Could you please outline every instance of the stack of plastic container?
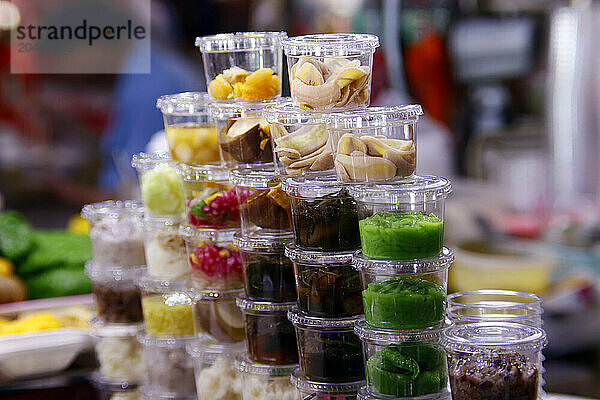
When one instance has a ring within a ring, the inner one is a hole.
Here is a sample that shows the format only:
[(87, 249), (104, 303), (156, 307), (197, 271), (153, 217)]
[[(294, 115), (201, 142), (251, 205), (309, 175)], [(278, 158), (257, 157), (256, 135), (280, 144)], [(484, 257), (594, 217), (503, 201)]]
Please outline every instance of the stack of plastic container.
[(92, 281), (96, 315), (90, 323), (96, 342), (95, 346), (100, 368), (92, 375), (92, 383), (97, 389), (101, 399), (108, 399), (115, 395), (137, 396), (137, 387), (145, 380), (144, 355), (136, 337), (141, 328), (142, 316), (140, 293), (135, 284), (135, 278), (145, 270), (145, 261), (143, 241), (143, 208), (141, 203), (132, 201), (109, 201), (84, 206), (81, 214), (90, 223), (90, 234), (94, 258), (85, 266), (86, 272)]

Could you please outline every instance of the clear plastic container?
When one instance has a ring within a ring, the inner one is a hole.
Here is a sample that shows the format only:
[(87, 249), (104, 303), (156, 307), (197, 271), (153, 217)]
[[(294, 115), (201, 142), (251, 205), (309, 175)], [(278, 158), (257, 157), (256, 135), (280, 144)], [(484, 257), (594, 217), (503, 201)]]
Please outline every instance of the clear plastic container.
[(447, 315), (450, 320), (457, 324), (479, 322), (514, 322), (541, 328), (543, 324), (542, 317), (543, 310), (541, 296), (530, 293), (502, 290), (483, 289), (474, 291), (451, 293), (447, 298)]
[(243, 285), (243, 268), (240, 253), (233, 243), (233, 236), (237, 229), (215, 229), (187, 227), (181, 226), (180, 230), (186, 242), (188, 261), (191, 271), (191, 282), (193, 287), (199, 289), (241, 289)]
[(269, 163), (273, 161), (273, 154), (270, 130), (267, 121), (263, 115), (266, 108), (271, 107), (280, 103), (281, 99), (274, 99), (257, 102), (217, 102), (210, 105), (209, 110), (211, 116), (215, 121), (222, 158), (227, 166), (242, 164), (258, 164)]
[(420, 105), (408, 105), (406, 106), (394, 106), (372, 107), (364, 110), (341, 113), (328, 114), (323, 117), (323, 121), (329, 128), (331, 135), (331, 144), (335, 169), (338, 179), (343, 182), (383, 182), (411, 176), (415, 172), (416, 164), (416, 130), (419, 117), (423, 113)]
[(176, 94), (165, 95), (158, 98), (156, 105), (161, 111), (163, 115), (168, 144), (171, 156), (175, 161), (190, 164), (199, 164), (222, 161), (221, 159), (214, 122), (209, 116), (207, 108), (212, 99), (206, 92), (185, 92)]
[(297, 394), (296, 388), (292, 384), (290, 380), (290, 376), (298, 364), (276, 366), (261, 364), (252, 361), (246, 356), (238, 356), (235, 361), (235, 366), (242, 374), (243, 400), (297, 400)]
[(376, 35), (338, 33), (340, 34), (317, 34), (293, 37), (284, 40), (283, 48), (287, 58), (291, 95), (297, 107), (310, 110), (345, 109), (365, 108), (370, 104), (371, 81), (373, 58), (373, 54), (379, 45), (379, 39)]
[(185, 242), (179, 231), (179, 227), (181, 218), (153, 218), (147, 216), (144, 221), (145, 231), (145, 252), (147, 264), (147, 271), (150, 276), (157, 279), (174, 280), (179, 280), (189, 278), (189, 267), (187, 261)]
[(283, 303), (261, 302), (252, 301), (242, 297), (236, 300), (244, 315), (246, 338), (249, 358), (258, 363), (274, 365), (283, 365), (298, 363), (298, 352), (294, 328), (287, 317), (288, 310), (296, 304), (295, 302)]
[(269, 123), (270, 132), (273, 140), (273, 149), (276, 167), (279, 173), (291, 175), (301, 173), (314, 174), (333, 169), (333, 157), (329, 131), (322, 121), (323, 113), (299, 109), (290, 101), (286, 101), (265, 110), (263, 114)]
[(245, 236), (257, 231), (262, 236), (273, 236), (288, 235), (291, 231), (291, 221), (290, 202), (288, 196), (283, 190), (280, 176), (274, 169), (272, 165), (268, 167), (239, 168), (231, 171), (231, 179), (236, 187), (242, 223), (242, 232)]
[(204, 332), (217, 341), (223, 343), (233, 343), (243, 341), (245, 337), (243, 316), (236, 304), (236, 297), (242, 294), (243, 290), (192, 290), (191, 292), (194, 299), (194, 322), (197, 335)]
[(356, 400), (357, 392), (366, 382), (363, 380), (354, 382), (342, 383), (326, 383), (312, 382), (302, 377), (299, 369), (295, 369), (292, 374), (291, 378), (292, 384), (298, 389), (298, 396), (297, 400), (303, 400), (309, 395), (311, 400)]
[(312, 316), (334, 318), (355, 316), (363, 313), (362, 290), (360, 275), (352, 265), (352, 258), (353, 252), (327, 252), (304, 250), (293, 244), (287, 244), (286, 249), (286, 255), (293, 261), (298, 295), (297, 305), (300, 311)]
[(146, 387), (155, 393), (159, 393), (172, 396), (189, 396), (196, 395), (196, 389), (193, 360), (186, 350), (186, 346), (196, 338), (182, 337), (156, 337), (140, 333), (138, 337), (139, 342), (144, 346), (145, 356), (147, 365), (148, 377)]
[(192, 301), (186, 281), (178, 281), (174, 282), (170, 281), (156, 280), (144, 275), (136, 282), (142, 293), (142, 307), (146, 334), (155, 337), (190, 337), (194, 335), (194, 327), (192, 305)]
[(339, 383), (364, 379), (364, 360), (360, 340), (354, 333), (353, 328), (358, 317), (331, 319), (312, 317), (300, 312), (296, 306), (288, 312), (288, 317), (295, 327), (298, 341), (298, 348), (300, 359), (300, 369), (302, 376), (308, 380), (316, 382)]
[(98, 370), (90, 376), (90, 382), (95, 389), (98, 396), (94, 397), (98, 400), (141, 400), (141, 395), (138, 382), (117, 381), (112, 381), (103, 376)]
[(244, 271), (244, 286), (247, 297), (251, 300), (277, 302), (289, 302), (297, 300), (297, 296), (293, 265), (289, 258), (284, 254), (284, 246), (293, 240), (292, 235), (279, 238), (265, 238), (255, 233), (245, 236), (239, 232), (234, 235), (234, 245), (240, 250)]
[(446, 178), (430, 176), (414, 176), (409, 179), (393, 183), (360, 185), (350, 187), (350, 192), (366, 215), (371, 215), (359, 221), (359, 227), (362, 251), (366, 257), (377, 259), (396, 260), (408, 260), (432, 257), (438, 255), (442, 248), (444, 236), (444, 212), (445, 200), (451, 191), (451, 184)]
[(146, 215), (179, 217), (185, 210), (185, 201), (183, 180), (177, 170), (177, 163), (173, 161), (168, 153), (140, 153), (133, 155), (131, 165), (137, 169), (140, 183), (141, 194), (145, 209)]
[[(147, 386), (142, 386), (140, 390), (142, 397), (139, 399), (150, 400), (198, 400), (198, 396), (194, 394), (190, 395), (177, 395), (165, 393), (155, 392), (151, 387)], [(118, 399), (110, 399), (113, 400), (120, 400)]]
[(90, 237), (94, 259), (97, 264), (103, 266), (138, 266), (146, 264), (143, 239), (144, 234), (143, 227), (143, 220), (144, 208), (141, 202), (130, 200), (124, 201), (108, 201), (85, 205), (82, 209), (81, 216), (87, 220), (90, 226)]
[(141, 324), (133, 325), (124, 325), (104, 324), (100, 319), (93, 319), (90, 324), (95, 341), (95, 346), (96, 356), (100, 366), (99, 371), (101, 376), (107, 380), (113, 382), (141, 382), (146, 380), (146, 373), (144, 355), (142, 347), (136, 338), (142, 327)]
[(97, 314), (99, 319), (107, 323), (112, 323), (129, 324), (142, 322), (141, 294), (139, 290), (136, 286), (135, 281), (144, 271), (145, 267), (129, 267), (125, 268), (115, 267), (104, 267), (93, 260), (85, 264), (85, 271), (92, 281), (92, 291)]
[(444, 247), (440, 255), (434, 258), (409, 261), (404, 262), (368, 259), (359, 251), (354, 254), (353, 263), (356, 269), (360, 272), (363, 288), (363, 301), (366, 320), (372, 328), (395, 330), (407, 330), (422, 329), (439, 324), (445, 319), (448, 269), (453, 261), (454, 255), (450, 249)]
[(297, 175), (283, 179), (283, 189), (290, 199), (291, 211), (295, 243), (302, 248), (324, 251), (338, 251), (355, 250), (360, 247), (360, 240), (358, 222), (361, 214), (353, 197), (349, 195), (348, 186), (337, 181), (334, 173), (326, 173), (318, 176), (308, 177), (304, 175)]
[(448, 374), (445, 349), (440, 345), (440, 337), (443, 324), (425, 330), (408, 332), (397, 332), (382, 330), (373, 330), (364, 319), (357, 322), (354, 329), (356, 333), (363, 343), (364, 356), (366, 361), (365, 367), (367, 384), (370, 392), (382, 398), (398, 399), (447, 394)]
[[(367, 386), (362, 386), (358, 391), (356, 399), (359, 400), (389, 400), (389, 396), (378, 395), (372, 394)], [(448, 390), (434, 394), (424, 396), (412, 397), (405, 399), (400, 400), (452, 400), (452, 396)]]
[(282, 51), (281, 41), (288, 36), (285, 32), (237, 32), (200, 37), (196, 38), (196, 44), (202, 53), (205, 75), (209, 94), (217, 100), (235, 99), (249, 101), (254, 101), (267, 99), (281, 95)]
[(541, 352), (547, 342), (545, 332), (539, 328), (513, 323), (475, 323), (455, 325), (445, 329), (442, 335), (442, 341), (447, 353), (451, 392), (454, 400), (481, 399), (514, 399), (537, 400), (541, 369)]
[(188, 222), (190, 226), (202, 228), (240, 228), (239, 206), (235, 189), (229, 180), (229, 171), (220, 164), (186, 165), (180, 164), (179, 168), (184, 180), (185, 202)]

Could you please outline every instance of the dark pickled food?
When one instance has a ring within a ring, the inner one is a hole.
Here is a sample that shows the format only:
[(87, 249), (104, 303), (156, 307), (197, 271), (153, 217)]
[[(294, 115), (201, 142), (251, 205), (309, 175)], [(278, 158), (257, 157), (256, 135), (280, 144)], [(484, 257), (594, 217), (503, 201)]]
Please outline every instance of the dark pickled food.
[(194, 315), (196, 326), (196, 333), (206, 332), (217, 341), (227, 343), (243, 341), (244, 337), (244, 328), (243, 315), (233, 299), (205, 299), (197, 301), (194, 307)]
[(370, 327), (397, 330), (422, 329), (436, 325), (444, 319), (446, 295), (446, 291), (444, 287), (423, 279), (399, 278), (386, 281), (371, 282), (363, 292), (365, 318)]
[(93, 294), (95, 299), (98, 316), (105, 322), (110, 323), (137, 323), (143, 320), (142, 314), (141, 297), (139, 289), (135, 288), (127, 289), (118, 289), (105, 286), (93, 285)]
[(258, 313), (257, 314), (246, 312), (245, 317), (247, 346), (250, 359), (256, 362), (261, 363), (275, 365), (284, 365), (293, 364), (298, 362), (298, 354), (296, 336), (294, 328), (292, 324), (287, 318), (286, 312)]
[(259, 228), (277, 230), (291, 230), (290, 206), (289, 199), (286, 193), (281, 188), (281, 184), (275, 187), (270, 189), (261, 190), (257, 190), (244, 201), (240, 206), (240, 211), (242, 214), (242, 218), (255, 225)]
[(244, 273), (246, 294), (249, 299), (257, 301), (290, 302), (297, 300), (296, 288), (293, 265), (289, 259), (280, 253), (265, 253), (255, 256), (247, 252), (242, 252), (242, 256), (244, 263)]
[(446, 387), (447, 377), (446, 360), (444, 351), (438, 346), (416, 342), (408, 342), (398, 345), (391, 345), (376, 353), (367, 360), (366, 375), (368, 384), (379, 393), (400, 398), (426, 395), (439, 392)]
[(406, 260), (432, 257), (438, 255), (443, 245), (444, 222), (434, 214), (425, 215), (420, 212), (396, 213), (380, 212), (359, 222), (361, 243), (363, 254), (367, 257), (377, 259), (400, 260)]
[(268, 162), (272, 161), (273, 155), (268, 123), (265, 118), (242, 118), (228, 121), (226, 132), (222, 135), (220, 144), (223, 151), (227, 153), (235, 160), (241, 163), (247, 163)]
[(469, 400), (473, 399), (488, 400), (533, 400), (537, 399), (539, 382), (539, 370), (528, 361), (527, 357), (517, 353), (507, 354), (498, 354), (486, 357), (478, 357), (472, 354), (463, 353), (452, 355), (450, 362), (450, 382), (453, 400)]
[(296, 264), (297, 274), (298, 306), (300, 310), (310, 315), (322, 317), (344, 317), (358, 315), (363, 313), (362, 291), (359, 272), (353, 268), (351, 264), (330, 265), (306, 264), (299, 262)]
[(354, 250), (360, 246), (357, 205), (353, 199), (344, 188), (339, 192), (322, 198), (318, 200), (310, 201), (299, 198), (292, 198), (292, 216), (294, 224), (294, 232), (297, 246), (319, 249), (326, 251)]

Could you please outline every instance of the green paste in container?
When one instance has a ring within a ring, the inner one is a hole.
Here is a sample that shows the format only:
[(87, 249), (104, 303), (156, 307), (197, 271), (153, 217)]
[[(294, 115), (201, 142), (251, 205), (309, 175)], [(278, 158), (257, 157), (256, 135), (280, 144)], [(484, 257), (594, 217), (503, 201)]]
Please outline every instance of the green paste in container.
[(368, 258), (394, 260), (406, 260), (432, 257), (438, 255), (443, 245), (444, 222), (434, 214), (424, 215), (420, 212), (396, 213), (380, 212), (359, 222), (360, 235), (363, 254)]
[(366, 367), (367, 384), (381, 394), (393, 396), (399, 398), (421, 396), (439, 392), (445, 388), (447, 380), (446, 358), (443, 350), (438, 346), (417, 342), (408, 342), (398, 345), (391, 345), (376, 353), (368, 359)]
[(421, 279), (399, 278), (390, 280), (369, 283), (367, 289), (363, 290), (363, 299), (365, 318), (367, 322), (371, 327), (384, 329), (399, 330), (424, 329), (439, 324), (444, 318), (446, 294), (445, 288), (427, 280)]
[(177, 293), (169, 295), (158, 295), (142, 298), (142, 306), (145, 328), (148, 335), (159, 337), (172, 336), (190, 336), (194, 335), (193, 319), (192, 305), (175, 301), (179, 295)]

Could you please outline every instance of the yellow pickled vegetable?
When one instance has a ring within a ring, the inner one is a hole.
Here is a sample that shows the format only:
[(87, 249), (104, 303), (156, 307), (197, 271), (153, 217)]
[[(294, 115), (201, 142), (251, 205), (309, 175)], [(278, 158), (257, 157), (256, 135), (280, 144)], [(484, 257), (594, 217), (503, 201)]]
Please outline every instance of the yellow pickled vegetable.
[(35, 332), (61, 328), (62, 326), (60, 322), (52, 314), (46, 313), (37, 313), (29, 316), (5, 323), (0, 326), (0, 335), (18, 334), (23, 333)]
[(14, 272), (14, 266), (12, 262), (6, 258), (0, 257), (0, 276), (11, 276)]
[(193, 315), (191, 301), (185, 295), (177, 293), (172, 294), (158, 295), (142, 298), (142, 304), (143, 314), (146, 331), (150, 336), (191, 336), (194, 334), (193, 321)]

